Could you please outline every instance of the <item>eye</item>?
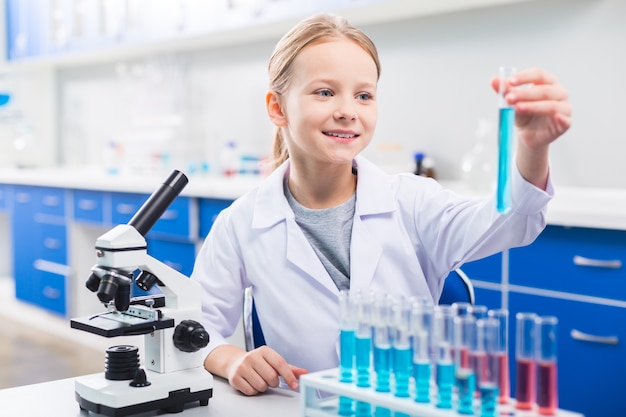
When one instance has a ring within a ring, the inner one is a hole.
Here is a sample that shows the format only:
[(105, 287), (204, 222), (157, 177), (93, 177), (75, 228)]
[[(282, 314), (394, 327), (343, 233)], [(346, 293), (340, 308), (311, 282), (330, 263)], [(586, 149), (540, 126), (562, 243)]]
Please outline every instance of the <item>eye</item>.
[(357, 100), (366, 101), (372, 99), (372, 95), (364, 92), (365, 93), (360, 93), (356, 96)]
[(331, 91), (328, 89), (324, 89), (316, 91), (316, 94), (321, 97), (330, 97), (333, 95)]

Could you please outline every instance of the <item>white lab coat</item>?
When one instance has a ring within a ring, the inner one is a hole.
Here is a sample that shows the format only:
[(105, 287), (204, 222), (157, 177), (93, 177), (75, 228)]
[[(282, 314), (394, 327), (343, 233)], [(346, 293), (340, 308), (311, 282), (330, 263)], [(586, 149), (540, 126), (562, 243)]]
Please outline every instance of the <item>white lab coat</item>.
[[(263, 183), (240, 198), (218, 216), (198, 255), (192, 277), (202, 286), (203, 320), (211, 339), (207, 352), (220, 345), (234, 332), (241, 317), (243, 288), (252, 287), (259, 319), (268, 345), (280, 353), (289, 363), (314, 371), (336, 367), (338, 363), (339, 310), (338, 305), (338, 290), (294, 219), (294, 215), (283, 193), (283, 179), (290, 165), (289, 160), (270, 175)], [(512, 210), (505, 215), (497, 213), (494, 199), (467, 199), (444, 189), (435, 181), (410, 174), (388, 175), (362, 157), (357, 157), (358, 179), (350, 256), (351, 290), (366, 288), (397, 295), (419, 295), (439, 299), (445, 277), (464, 262), (485, 257), (505, 249), (531, 243), (545, 226), (545, 208), (551, 196), (551, 187), (545, 192), (525, 182), (516, 169), (512, 179)]]

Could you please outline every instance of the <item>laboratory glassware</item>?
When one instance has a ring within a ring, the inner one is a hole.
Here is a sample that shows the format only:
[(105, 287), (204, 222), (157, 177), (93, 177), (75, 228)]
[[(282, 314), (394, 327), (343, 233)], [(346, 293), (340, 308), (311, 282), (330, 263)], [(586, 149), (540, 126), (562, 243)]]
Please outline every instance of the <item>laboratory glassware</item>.
[(443, 305), (437, 305), (434, 311), (433, 334), (432, 340), (435, 353), (436, 384), (438, 389), (437, 400), (436, 406), (439, 408), (452, 409), (452, 396), (455, 376), (453, 359), (454, 331), (453, 320), (455, 312), (451, 306)]
[(432, 306), (419, 303), (413, 303), (411, 311), (411, 325), (413, 356), (413, 374), (415, 382), (415, 402), (430, 403), (430, 398), (431, 365), (430, 344), (429, 337), (431, 329), (432, 317), (433, 313)]
[(474, 415), (473, 404), (474, 394), (476, 390), (476, 375), (470, 364), (470, 350), (475, 343), (476, 331), (476, 320), (474, 316), (470, 315), (454, 317), (454, 335), (455, 377), (458, 400), (457, 413), (467, 415)]
[(476, 328), (477, 346), (484, 351), (485, 362), (481, 364), (477, 378), (480, 395), (480, 417), (495, 417), (498, 397), (498, 389), (500, 370), (500, 362), (498, 357), (500, 340), (500, 324), (498, 320), (494, 318), (477, 319)]
[(504, 213), (510, 210), (511, 200), (510, 189), (511, 185), (510, 183), (512, 158), (514, 143), (514, 137), (515, 115), (514, 107), (508, 104), (505, 99), (506, 91), (506, 82), (516, 73), (516, 69), (512, 67), (500, 67), (499, 72), (500, 82), (499, 87), (498, 102), (499, 110), (498, 167), (497, 190), (497, 198), (496, 207), (498, 212)]
[(499, 403), (503, 404), (508, 403), (510, 393), (509, 366), (508, 343), (508, 319), (509, 313), (507, 309), (494, 309), (488, 311), (488, 317), (498, 320), (499, 324), (498, 333), (499, 339), (495, 356), (499, 362), (498, 399)]
[(452, 304), (452, 307), (455, 311), (455, 315), (460, 316), (464, 316), (470, 314), (470, 311), (472, 307), (472, 304), (468, 302), (456, 302)]
[[(349, 290), (342, 290), (339, 294), (340, 316), (340, 361), (339, 365), (340, 371), (340, 382), (347, 383), (352, 383), (355, 363), (355, 357), (356, 329), (357, 321), (355, 303), (353, 297), (350, 296)], [(339, 415), (349, 415), (353, 414), (353, 400), (344, 396), (340, 396), (339, 401)]]
[(411, 310), (410, 305), (407, 300), (401, 299), (392, 305), (393, 319), (393, 327), (394, 337), (392, 338), (393, 348), (393, 368), (395, 383), (394, 395), (398, 397), (409, 397), (409, 382), (412, 371), (412, 348), (410, 328)]
[(555, 415), (557, 411), (558, 407), (557, 370), (557, 333), (558, 319), (553, 316), (538, 316), (535, 322), (537, 334), (536, 343), (537, 379), (537, 387), (536, 400), (539, 414), (546, 415)]
[(535, 320), (537, 316), (535, 313), (520, 312), (516, 314), (516, 348), (515, 352), (516, 358), (516, 403), (515, 407), (524, 410), (529, 410), (533, 408), (535, 403), (536, 385), (535, 339)]

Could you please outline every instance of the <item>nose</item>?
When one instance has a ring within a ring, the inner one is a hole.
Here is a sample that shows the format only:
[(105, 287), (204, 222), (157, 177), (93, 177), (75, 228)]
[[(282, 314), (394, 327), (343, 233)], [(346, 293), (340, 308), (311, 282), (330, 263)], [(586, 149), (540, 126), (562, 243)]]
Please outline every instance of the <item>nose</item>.
[(339, 120), (355, 120), (359, 117), (353, 103), (348, 100), (342, 100), (339, 104), (336, 110), (335, 109), (334, 117)]

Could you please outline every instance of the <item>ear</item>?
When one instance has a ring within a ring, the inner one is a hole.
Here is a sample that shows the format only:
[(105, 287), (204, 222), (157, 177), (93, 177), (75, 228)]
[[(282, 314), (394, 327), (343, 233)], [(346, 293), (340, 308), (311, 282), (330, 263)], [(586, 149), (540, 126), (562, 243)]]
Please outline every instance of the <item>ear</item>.
[(281, 100), (280, 102), (281, 96), (277, 92), (273, 91), (269, 91), (266, 95), (266, 109), (269, 117), (273, 124), (278, 127), (287, 126), (287, 121), (282, 107)]

